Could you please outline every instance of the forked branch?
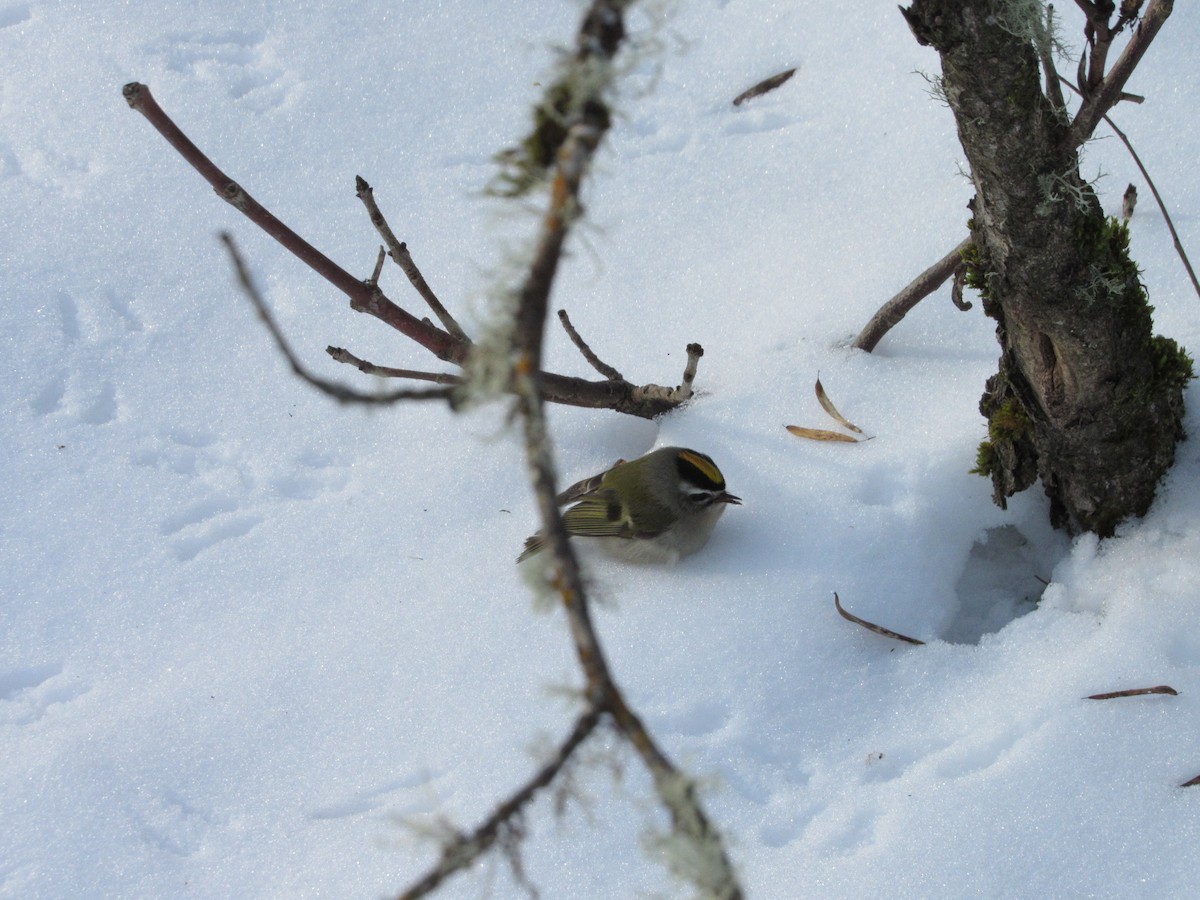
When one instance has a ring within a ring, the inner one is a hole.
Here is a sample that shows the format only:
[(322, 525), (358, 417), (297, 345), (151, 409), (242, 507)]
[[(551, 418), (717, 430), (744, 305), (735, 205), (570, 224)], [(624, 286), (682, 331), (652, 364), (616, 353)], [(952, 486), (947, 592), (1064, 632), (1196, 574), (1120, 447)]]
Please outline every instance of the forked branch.
[[(387, 297), (378, 285), (379, 269), (366, 279), (357, 279), (293, 231), (211, 161), (161, 108), (146, 85), (134, 82), (124, 86), (123, 93), (130, 107), (139, 112), (222, 197), (350, 299), (351, 308), (379, 318), (445, 362), (462, 368), (474, 346), (467, 334), (434, 293), (417, 268), (404, 243), (398, 240), (378, 207), (371, 186), (357, 178), (358, 194), (394, 259), (440, 322), (441, 328), (427, 318), (418, 318)], [(656, 385), (640, 386), (618, 377), (597, 382), (550, 372), (537, 373), (545, 401), (591, 408), (604, 408), (651, 419), (678, 407), (691, 393)], [(344, 402), (380, 402), (374, 394), (340, 388), (330, 393)], [(429, 378), (402, 374), (410, 370), (375, 365), (375, 373), (396, 377)], [(349, 353), (340, 361), (358, 363), (357, 357)], [(314, 385), (322, 379), (305, 378)], [(390, 395), (400, 399), (401, 391)], [(357, 400), (360, 395), (372, 400)]]
[[(400, 401), (417, 400), (450, 400), (452, 389), (446, 388), (421, 391), (403, 390), (375, 393), (365, 393), (320, 377), (312, 373), (301, 363), (280, 329), (251, 276), (247, 266), (232, 236), (226, 231), (219, 236), (229, 252), (242, 291), (251, 302), (277, 347), (296, 375), (323, 393), (340, 402), (374, 405), (386, 405)], [(418, 377), (424, 377), (428, 373), (417, 373)], [(426, 380), (438, 380), (435, 375)]]

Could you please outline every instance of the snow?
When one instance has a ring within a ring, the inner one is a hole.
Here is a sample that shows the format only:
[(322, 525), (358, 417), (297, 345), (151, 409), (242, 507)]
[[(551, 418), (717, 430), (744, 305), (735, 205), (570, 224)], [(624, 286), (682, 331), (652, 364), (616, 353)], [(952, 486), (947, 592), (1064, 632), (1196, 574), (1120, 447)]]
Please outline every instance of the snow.
[[(571, 41), (580, 3), (378, 0), (283, 7), (139, 0), (116, 4), (0, 0), (0, 258), (3, 271), (0, 568), (0, 897), (372, 897), (398, 892), (437, 856), (415, 827), (472, 826), (527, 776), (571, 724), (579, 678), (562, 614), (537, 610), (512, 561), (536, 522), (519, 443), (501, 403), (457, 415), (430, 403), (370, 412), (338, 407), (292, 377), (234, 284), (216, 231), (232, 229), (293, 345), (320, 373), (368, 388), (372, 382), (324, 357), (329, 343), (381, 364), (431, 369), (434, 361), (330, 289), (221, 202), (121, 97), (121, 84), (142, 80), (187, 133), (254, 196), (350, 271), (368, 275), (378, 243), (352, 187), (360, 173), (438, 294), (477, 331), (501, 276), (532, 238), (536, 208), (509, 213), (483, 195), (495, 152), (519, 139), (557, 46)], [(975, 404), (998, 354), (989, 320), (952, 309), (945, 289), (921, 304), (868, 356), (848, 344), (879, 304), (963, 237), (969, 191), (950, 113), (927, 92), (937, 56), (916, 44), (892, 6), (709, 1), (636, 12), (617, 124), (603, 148), (554, 298), (600, 355), (635, 381), (676, 382), (690, 340), (705, 345), (694, 405), (657, 423), (557, 407), (550, 417), (564, 483), (660, 445), (688, 445), (714, 456), (745, 505), (727, 512), (708, 547), (671, 570), (587, 558), (614, 675), (666, 751), (698, 780), (750, 897), (1180, 897), (1194, 894), (1200, 791), (1178, 786), (1200, 772), (1200, 446), (1185, 441), (1150, 513), (1105, 542), (1051, 532), (1040, 488), (999, 510), (971, 468), (984, 425)], [(687, 894), (641, 846), (665, 822), (637, 760), (606, 734), (587, 743), (562, 815), (547, 796), (527, 814), (523, 867), (544, 898)], [(1200, 254), (1200, 83), (1189, 77), (1200, 10), (1180, 3), (1129, 86), (1148, 100), (1116, 110), (1173, 212), (1185, 246)], [(1108, 137), (1088, 146), (1085, 167), (1113, 212), (1129, 180), (1141, 190), (1132, 236), (1161, 332), (1200, 349), (1197, 303), (1160, 214), (1122, 146)], [(811, 394), (817, 374), (842, 412), (873, 436), (856, 446), (799, 441), (783, 425), (831, 426)], [(450, 881), (444, 897), (519, 896), (509, 866), (498, 858)], [(886, 640), (836, 616), (833, 592), (856, 614), (929, 642), (919, 648)], [(591, 374), (556, 325), (548, 347), (551, 369)], [(737, 92), (791, 65), (799, 71), (784, 87), (734, 109)], [(1159, 684), (1181, 693), (1096, 702), (1086, 694)], [(393, 269), (383, 287), (418, 316), (420, 302)], [(1193, 383), (1186, 428), (1197, 432)]]

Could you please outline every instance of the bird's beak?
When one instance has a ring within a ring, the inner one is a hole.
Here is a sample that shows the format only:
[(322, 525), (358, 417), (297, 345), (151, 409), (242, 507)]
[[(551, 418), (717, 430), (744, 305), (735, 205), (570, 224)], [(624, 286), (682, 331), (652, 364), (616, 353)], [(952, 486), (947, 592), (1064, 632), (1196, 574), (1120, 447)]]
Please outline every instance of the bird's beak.
[(737, 505), (742, 505), (742, 499), (727, 492), (722, 492), (715, 497), (716, 502)]

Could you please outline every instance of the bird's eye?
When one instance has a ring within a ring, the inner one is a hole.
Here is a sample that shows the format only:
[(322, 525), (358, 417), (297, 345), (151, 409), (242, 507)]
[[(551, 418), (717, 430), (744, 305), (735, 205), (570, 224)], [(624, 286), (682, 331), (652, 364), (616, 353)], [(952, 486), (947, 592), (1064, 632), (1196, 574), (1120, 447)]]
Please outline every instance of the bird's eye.
[(711, 500), (712, 495), (708, 492), (696, 491), (688, 494), (688, 499), (692, 502), (698, 504), (702, 504)]

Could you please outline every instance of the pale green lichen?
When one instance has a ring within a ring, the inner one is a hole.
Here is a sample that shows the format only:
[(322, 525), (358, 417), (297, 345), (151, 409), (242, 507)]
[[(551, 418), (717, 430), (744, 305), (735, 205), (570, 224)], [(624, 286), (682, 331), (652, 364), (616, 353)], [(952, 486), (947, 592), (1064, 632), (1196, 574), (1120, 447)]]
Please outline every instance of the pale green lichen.
[(1054, 54), (1065, 58), (1070, 52), (1061, 39), (1060, 34), (1061, 29), (1057, 21), (1047, 14), (1047, 5), (1041, 0), (997, 0), (993, 14), (996, 23), (1005, 31), (1022, 39), (1029, 41), (1040, 55)]
[(739, 894), (739, 887), (726, 855), (719, 834), (702, 818), (695, 795), (695, 784), (684, 774), (676, 773), (672, 776), (655, 779), (659, 799), (670, 812), (673, 826), (669, 832), (651, 831), (643, 836), (643, 842), (648, 852), (658, 857), (676, 877), (690, 884), (694, 888), (696, 900), (727, 900)]

